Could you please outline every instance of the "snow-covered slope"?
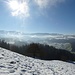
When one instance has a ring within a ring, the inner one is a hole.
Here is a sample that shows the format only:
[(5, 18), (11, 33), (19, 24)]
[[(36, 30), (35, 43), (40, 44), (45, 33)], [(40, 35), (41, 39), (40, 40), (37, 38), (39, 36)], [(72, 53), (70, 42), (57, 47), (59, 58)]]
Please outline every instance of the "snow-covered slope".
[(8, 50), (1, 48), (0, 49), (0, 75), (75, 75), (75, 64), (64, 62), (56, 60), (50, 61), (46, 61), (32, 58), (24, 56), (14, 52), (12, 52)]

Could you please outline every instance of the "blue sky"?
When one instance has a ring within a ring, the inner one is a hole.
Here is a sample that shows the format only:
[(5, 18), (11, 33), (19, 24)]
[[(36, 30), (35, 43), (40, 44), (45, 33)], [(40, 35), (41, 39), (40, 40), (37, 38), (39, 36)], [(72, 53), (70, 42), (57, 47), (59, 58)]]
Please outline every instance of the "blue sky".
[(18, 31), (28, 33), (54, 33), (69, 34), (75, 34), (75, 0), (0, 0), (0, 30), (16, 31)]

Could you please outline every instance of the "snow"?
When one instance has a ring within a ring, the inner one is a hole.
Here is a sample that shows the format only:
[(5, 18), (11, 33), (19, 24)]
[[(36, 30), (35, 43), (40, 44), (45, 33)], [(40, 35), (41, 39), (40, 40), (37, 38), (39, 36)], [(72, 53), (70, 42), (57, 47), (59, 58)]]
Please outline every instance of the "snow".
[(48, 61), (36, 59), (21, 55), (17, 53), (13, 52), (10, 51), (2, 48), (0, 48), (0, 75), (75, 75), (75, 64), (61, 61), (56, 60)]

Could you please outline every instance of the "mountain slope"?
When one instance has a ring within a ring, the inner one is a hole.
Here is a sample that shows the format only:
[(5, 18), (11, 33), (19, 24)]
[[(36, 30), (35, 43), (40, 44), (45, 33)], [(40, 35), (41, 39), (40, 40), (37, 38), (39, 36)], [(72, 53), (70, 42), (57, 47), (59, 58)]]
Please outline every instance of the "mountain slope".
[(0, 75), (75, 75), (75, 64), (65, 62), (56, 60), (50, 61), (46, 61), (32, 58), (24, 56), (14, 52), (12, 52), (8, 50), (1, 48), (0, 49)]

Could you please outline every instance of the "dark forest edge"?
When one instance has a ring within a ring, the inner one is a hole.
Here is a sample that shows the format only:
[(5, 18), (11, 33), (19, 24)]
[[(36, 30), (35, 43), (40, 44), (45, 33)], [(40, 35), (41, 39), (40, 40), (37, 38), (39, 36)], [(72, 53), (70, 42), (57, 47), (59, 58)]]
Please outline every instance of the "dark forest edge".
[(56, 49), (55, 47), (47, 45), (36, 43), (32, 43), (27, 45), (19, 46), (13, 45), (8, 43), (3, 40), (0, 40), (0, 47), (13, 51), (21, 54), (27, 56), (40, 59), (45, 60), (56, 60), (69, 61), (75, 61), (75, 53), (65, 50), (60, 49)]

